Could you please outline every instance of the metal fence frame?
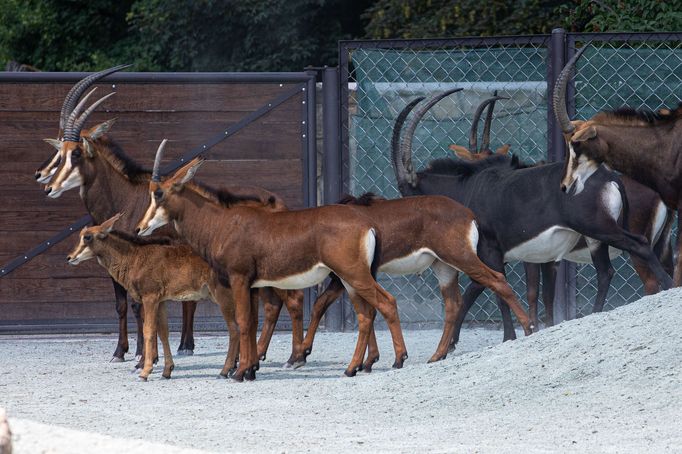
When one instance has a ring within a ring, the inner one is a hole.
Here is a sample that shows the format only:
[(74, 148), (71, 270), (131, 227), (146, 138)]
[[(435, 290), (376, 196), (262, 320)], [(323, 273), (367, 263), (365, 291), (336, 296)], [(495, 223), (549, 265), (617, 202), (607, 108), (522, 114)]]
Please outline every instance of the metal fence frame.
[[(560, 28), (552, 31), (551, 35), (540, 35), (454, 38), (448, 39), (345, 40), (339, 42), (339, 68), (336, 76), (340, 82), (337, 90), (325, 85), (325, 119), (329, 108), (338, 109), (339, 118), (335, 125), (325, 123), (325, 203), (337, 200), (342, 191), (348, 191), (350, 187), (349, 148), (349, 111), (350, 51), (358, 49), (414, 49), (440, 47), (462, 47), (507, 46), (527, 44), (545, 45), (547, 49), (547, 70), (546, 79), (548, 88), (553, 86), (564, 64), (574, 55), (577, 42), (603, 42), (682, 41), (682, 33), (569, 33)], [(554, 317), (556, 322), (576, 318), (576, 264), (563, 261), (558, 272), (555, 299)], [(563, 135), (554, 117), (550, 96), (548, 96), (547, 131), (547, 161), (563, 161), (565, 151)], [(351, 307), (346, 303), (326, 315), (327, 328), (352, 329), (346, 316)], [(569, 115), (575, 115), (575, 88), (571, 81), (567, 90)], [(327, 135), (339, 138), (337, 143), (327, 145)], [(328, 98), (332, 104), (327, 105)]]

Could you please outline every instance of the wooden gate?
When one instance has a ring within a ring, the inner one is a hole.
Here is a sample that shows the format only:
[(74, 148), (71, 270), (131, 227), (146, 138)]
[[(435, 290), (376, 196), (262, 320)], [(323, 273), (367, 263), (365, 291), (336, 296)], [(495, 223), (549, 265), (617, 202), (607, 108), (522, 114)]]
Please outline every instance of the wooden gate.
[[(282, 196), (291, 209), (316, 205), (315, 177), (316, 173), (315, 152), (314, 75), (306, 73), (232, 74), (119, 73), (98, 84), (100, 95), (117, 91), (91, 118), (86, 126), (116, 117), (117, 121), (110, 134), (128, 155), (146, 167), (151, 167), (156, 146), (164, 138), (169, 139), (168, 158), (178, 158), (188, 151), (207, 144), (206, 162), (197, 178), (211, 185), (244, 184), (261, 186)], [(34, 177), (34, 172), (55, 150), (41, 139), (57, 137), (60, 108), (66, 93), (85, 74), (69, 73), (6, 73), (0, 75), (0, 184), (0, 265), (23, 259), (22, 255), (38, 244), (50, 248), (0, 279), (0, 332), (39, 331), (47, 332), (106, 331), (116, 329), (113, 288), (107, 273), (93, 261), (75, 267), (67, 265), (65, 257), (75, 240), (74, 235), (53, 246), (46, 241), (87, 213), (77, 191), (69, 191), (57, 199), (48, 199)], [(217, 306), (200, 303), (197, 313), (197, 329), (225, 329)], [(231, 128), (229, 137), (212, 147), (208, 141)], [(180, 307), (174, 304), (169, 309), (172, 325), (178, 322)], [(284, 96), (286, 100), (273, 106), (273, 101)]]

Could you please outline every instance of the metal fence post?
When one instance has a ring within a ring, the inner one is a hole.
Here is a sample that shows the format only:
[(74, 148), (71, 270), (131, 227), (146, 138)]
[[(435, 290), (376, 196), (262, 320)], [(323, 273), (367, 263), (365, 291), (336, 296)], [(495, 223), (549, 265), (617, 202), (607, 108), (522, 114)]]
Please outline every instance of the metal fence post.
[[(338, 68), (325, 68), (323, 72), (323, 143), (324, 151), (323, 172), (324, 204), (336, 203), (340, 198), (342, 189), (342, 165), (340, 147), (340, 122), (339, 75)], [(346, 303), (344, 297), (338, 303), (331, 306), (325, 316), (325, 326), (328, 331), (344, 331), (345, 311)]]
[[(552, 31), (548, 56), (547, 99), (548, 107), (547, 111), (548, 131), (548, 162), (563, 161), (565, 154), (565, 145), (563, 135), (554, 115), (552, 94), (555, 82), (564, 66), (566, 61), (566, 31), (560, 27)], [(562, 260), (557, 271), (554, 304), (554, 322), (558, 323), (575, 317), (576, 283), (576, 265)]]

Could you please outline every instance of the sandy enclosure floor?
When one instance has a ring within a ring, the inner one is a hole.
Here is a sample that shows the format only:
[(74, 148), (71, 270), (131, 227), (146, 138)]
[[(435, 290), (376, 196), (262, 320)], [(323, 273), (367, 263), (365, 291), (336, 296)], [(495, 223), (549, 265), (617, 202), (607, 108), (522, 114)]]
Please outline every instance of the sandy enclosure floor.
[(225, 358), (226, 336), (198, 336), (195, 357), (177, 357), (172, 380), (163, 380), (158, 364), (148, 383), (139, 382), (132, 372), (133, 362), (107, 363), (115, 343), (114, 337), (0, 338), (0, 406), (6, 407), (15, 436), (15, 452), (186, 452), (186, 448), (218, 452), (337, 452), (360, 449), (371, 452), (413, 452), (417, 450), (451, 452), (682, 452), (682, 292), (675, 289), (616, 310), (561, 324), (524, 339), (501, 344), (502, 331), (469, 328), (463, 334), (457, 351), (439, 364), (425, 364), (439, 340), (440, 331), (405, 331), (410, 356), (403, 370), (390, 370), (393, 354), (388, 331), (378, 335), (382, 356), (373, 373), (346, 379), (342, 374), (353, 350), (356, 333), (320, 333), (307, 366), (296, 371), (279, 367), (289, 356), (290, 336), (277, 333), (255, 382), (241, 384), (216, 378)]

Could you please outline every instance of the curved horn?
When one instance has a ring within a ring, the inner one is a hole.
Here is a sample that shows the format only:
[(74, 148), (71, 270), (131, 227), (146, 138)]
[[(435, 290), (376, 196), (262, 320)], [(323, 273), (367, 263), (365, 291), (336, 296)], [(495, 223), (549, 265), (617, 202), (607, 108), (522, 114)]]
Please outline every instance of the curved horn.
[(436, 95), (430, 98), (420, 107), (416, 110), (412, 118), (406, 127), (406, 131), (404, 135), (403, 140), (400, 147), (400, 151), (407, 175), (408, 182), (414, 187), (416, 186), (416, 173), (414, 170), (411, 159), (412, 143), (414, 133), (419, 122), (430, 108), (431, 108), (441, 100), (449, 95), (463, 90), (463, 88), (455, 88)]
[[(509, 99), (507, 98), (497, 96), (495, 91), (494, 96), (485, 100), (479, 104), (474, 114), (469, 137), (469, 151), (472, 153), (478, 153), (477, 135), (478, 131), (478, 124), (483, 111), (488, 105), (492, 104), (491, 108), (493, 108), (495, 101), (502, 99)], [(492, 114), (490, 108), (488, 111), (488, 117), (490, 117), (490, 122), (492, 118)], [(489, 130), (488, 118), (486, 118), (486, 124), (488, 127), (488, 134)], [(484, 129), (485, 132), (485, 126)]]
[(562, 130), (566, 134), (571, 134), (576, 129), (572, 124), (567, 111), (566, 102), (566, 91), (571, 72), (579, 58), (586, 49), (587, 44), (572, 57), (562, 70), (557, 79), (554, 87), (553, 98), (553, 104), (555, 116)]
[(97, 72), (85, 77), (74, 85), (66, 96), (62, 106), (60, 117), (60, 136), (65, 131), (67, 122), (69, 115), (73, 110), (78, 101), (84, 92), (94, 83), (98, 80), (111, 74), (131, 66), (131, 64), (126, 64), (124, 65), (120, 65), (101, 71)]
[(158, 148), (156, 154), (153, 168), (152, 177), (152, 181), (156, 182), (160, 182), (160, 174), (159, 176), (160, 166), (165, 146), (167, 142), (167, 139), (163, 139)]
[(399, 188), (407, 181), (407, 174), (400, 152), (400, 139), (402, 127), (408, 115), (416, 105), (424, 99), (424, 97), (418, 97), (412, 101), (401, 111), (396, 119), (393, 130), (391, 145), (391, 157)]
[(493, 94), (493, 100), (489, 106), (487, 112), (486, 119), (484, 125), (482, 140), (481, 151), (485, 151), (489, 150), (490, 142), (490, 133), (491, 125), (493, 117), (493, 113), (496, 101), (504, 99), (506, 100), (510, 98), (508, 97), (497, 96), (497, 90), (495, 90)]
[(83, 126), (89, 115), (101, 104), (107, 99), (116, 93), (115, 91), (104, 96), (94, 103), (77, 119), (73, 119), (75, 111), (70, 116), (64, 135), (64, 141), (80, 142), (80, 133)]
[(87, 102), (90, 97), (97, 89), (95, 86), (90, 92), (85, 95), (75, 107), (69, 115), (67, 119), (65, 127), (64, 132), (68, 129), (72, 128), (74, 123), (83, 110)]

